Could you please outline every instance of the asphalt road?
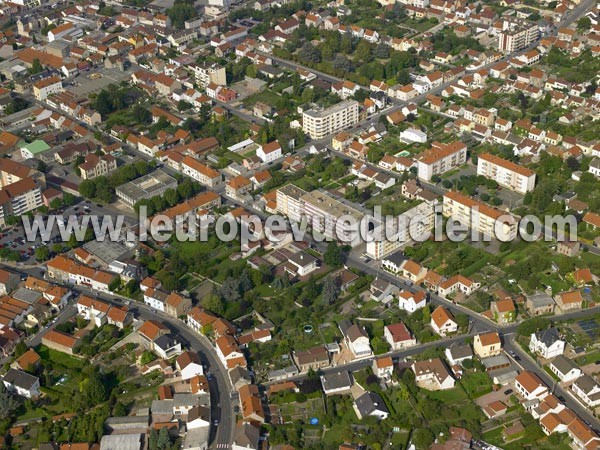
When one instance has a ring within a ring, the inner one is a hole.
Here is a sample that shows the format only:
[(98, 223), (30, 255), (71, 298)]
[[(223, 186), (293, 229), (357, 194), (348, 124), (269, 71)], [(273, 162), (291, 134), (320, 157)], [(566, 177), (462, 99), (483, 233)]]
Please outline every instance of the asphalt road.
[[(190, 330), (184, 322), (160, 312), (154, 311), (144, 303), (132, 301), (129, 306), (131, 311), (138, 319), (145, 320), (154, 319), (168, 326), (174, 335), (178, 337), (185, 346), (198, 353), (203, 363), (206, 367), (206, 373), (212, 377), (209, 383), (211, 399), (211, 421), (209, 442), (215, 448), (219, 445), (223, 448), (232, 445), (235, 426), (235, 417), (231, 395), (233, 391), (225, 368), (220, 362), (210, 341), (205, 337)], [(81, 286), (72, 286), (65, 285), (71, 289), (76, 296), (83, 293), (122, 307), (125, 298), (120, 296), (97, 292)], [(66, 308), (61, 311), (53, 323), (63, 323), (75, 315), (77, 310), (71, 302)], [(45, 270), (39, 267), (29, 267), (31, 268), (15, 268), (20, 272), (40, 278), (44, 278)], [(32, 347), (41, 343), (42, 336), (52, 327), (45, 327), (26, 343)], [(15, 267), (10, 265), (2, 264), (6, 269), (14, 271)], [(218, 425), (214, 426), (214, 420), (218, 420)]]
[(577, 400), (570, 390), (565, 389), (555, 382), (553, 378), (534, 361), (530, 355), (526, 352), (513, 340), (513, 336), (504, 339), (504, 347), (506, 351), (512, 351), (521, 357), (517, 363), (525, 370), (536, 373), (540, 378), (549, 388), (552, 393), (559, 398), (566, 406), (572, 410), (584, 421), (590, 424), (590, 426), (598, 432), (600, 432), (600, 421), (592, 414), (590, 410)]

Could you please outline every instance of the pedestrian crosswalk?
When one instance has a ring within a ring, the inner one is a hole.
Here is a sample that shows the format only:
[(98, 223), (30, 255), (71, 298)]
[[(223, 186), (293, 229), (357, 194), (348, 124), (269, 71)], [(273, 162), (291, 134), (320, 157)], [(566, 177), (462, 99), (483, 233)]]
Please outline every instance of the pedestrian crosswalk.
[(230, 448), (229, 444), (223, 443), (219, 443), (216, 448), (219, 449), (228, 449)]

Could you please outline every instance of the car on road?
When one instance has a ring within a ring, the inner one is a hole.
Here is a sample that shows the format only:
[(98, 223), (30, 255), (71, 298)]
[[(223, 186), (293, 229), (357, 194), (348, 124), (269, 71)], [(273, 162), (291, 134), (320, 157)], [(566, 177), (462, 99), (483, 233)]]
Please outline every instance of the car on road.
[(515, 356), (516, 358), (516, 353), (513, 351), (511, 350), (507, 353), (510, 353), (508, 354), (514, 358)]
[(509, 395), (513, 393), (513, 390), (512, 389), (508, 389), (505, 391), (504, 392), (505, 395)]

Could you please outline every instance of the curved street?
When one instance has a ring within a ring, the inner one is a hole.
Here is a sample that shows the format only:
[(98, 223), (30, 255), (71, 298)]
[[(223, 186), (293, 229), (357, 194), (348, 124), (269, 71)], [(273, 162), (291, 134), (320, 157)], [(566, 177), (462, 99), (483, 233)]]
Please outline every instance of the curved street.
[[(144, 303), (132, 301), (129, 306), (136, 319), (145, 320), (154, 319), (164, 324), (181, 340), (183, 345), (198, 353), (206, 369), (206, 374), (212, 377), (209, 383), (211, 402), (211, 421), (209, 438), (210, 448), (227, 448), (232, 446), (235, 428), (235, 414), (233, 409), (231, 384), (226, 370), (219, 360), (211, 343), (206, 337), (195, 332), (188, 328), (184, 322), (160, 312), (154, 311)], [(124, 297), (99, 292), (79, 286), (75, 287), (63, 284), (77, 295), (82, 294), (89, 295), (119, 306), (123, 306)], [(0, 266), (12, 271), (19, 271), (38, 278), (44, 278), (45, 271), (38, 267), (23, 268), (7, 264), (0, 264)], [(77, 313), (71, 300), (69, 305), (60, 312), (55, 323), (65, 322)], [(51, 327), (47, 327), (42, 329), (28, 340), (27, 344), (32, 347), (40, 343), (43, 336)], [(52, 280), (53, 283), (58, 284), (56, 280)], [(215, 420), (219, 422), (215, 426)]]

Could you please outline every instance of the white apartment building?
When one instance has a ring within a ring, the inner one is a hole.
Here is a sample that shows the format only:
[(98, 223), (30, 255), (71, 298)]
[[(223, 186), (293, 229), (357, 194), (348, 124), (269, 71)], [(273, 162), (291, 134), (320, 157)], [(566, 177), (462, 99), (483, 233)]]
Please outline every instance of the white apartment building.
[(446, 217), (451, 217), (462, 224), (471, 228), (485, 235), (497, 237), (507, 240), (511, 240), (516, 237), (518, 226), (517, 220), (511, 215), (474, 200), (469, 197), (454, 191), (448, 191), (443, 198), (443, 215)]
[(482, 175), (497, 182), (499, 185), (520, 193), (524, 194), (532, 190), (535, 185), (536, 175), (534, 171), (494, 155), (487, 153), (478, 156), (477, 175)]
[(6, 218), (10, 215), (17, 216), (21, 216), (26, 213), (34, 210), (40, 207), (43, 203), (41, 189), (32, 178), (25, 178), (21, 180), (6, 186), (0, 192), (0, 226), (4, 228)]
[(189, 156), (183, 158), (181, 165), (182, 173), (192, 178), (205, 186), (214, 187), (219, 184), (222, 180), (220, 172), (212, 168)]
[(201, 65), (197, 64), (191, 66), (191, 69), (194, 71), (196, 80), (199, 86), (204, 89), (211, 83), (221, 86), (227, 86), (226, 77), (226, 68), (214, 63), (210, 64), (206, 63)]
[(307, 192), (300, 188), (292, 184), (287, 184), (277, 190), (277, 195), (276, 199), (277, 207), (276, 205), (277, 211), (290, 219), (290, 221), (298, 223), (300, 222), (303, 214), (303, 207), (301, 199)]
[(48, 97), (52, 95), (63, 91), (62, 81), (58, 76), (54, 76), (52, 77), (46, 78), (37, 82), (33, 85), (33, 89), (34, 97), (39, 101), (45, 101)]
[(509, 25), (509, 28), (500, 32), (498, 38), (498, 49), (503, 52), (510, 53), (520, 50), (527, 47), (531, 44), (536, 41), (539, 36), (539, 27), (534, 23), (524, 23), (516, 26)]
[(419, 239), (424, 239), (433, 227), (435, 218), (434, 211), (435, 204), (424, 202), (399, 215), (393, 223), (388, 223), (389, 227), (384, 223), (379, 224), (374, 231), (374, 235), (381, 235), (381, 237), (367, 243), (366, 248), (366, 254), (371, 258), (377, 260), (381, 259), (395, 252), (404, 244)]
[(359, 119), (359, 103), (353, 100), (348, 100), (339, 103), (328, 108), (320, 108), (316, 107), (305, 111), (302, 114), (303, 131), (312, 139), (320, 139), (356, 124)]
[(459, 141), (448, 144), (438, 142), (434, 142), (431, 149), (427, 150), (421, 154), (417, 160), (418, 178), (426, 181), (430, 181), (434, 175), (440, 175), (460, 166), (466, 163), (467, 155), (467, 145)]
[[(359, 211), (343, 203), (321, 191), (315, 190), (302, 196), (301, 199), (303, 210), (309, 225), (313, 230), (333, 239), (340, 239), (343, 243), (355, 246), (361, 243), (359, 224), (364, 215)], [(343, 216), (352, 217), (357, 227), (339, 220)], [(354, 238), (350, 241), (354, 229), (356, 230)]]

